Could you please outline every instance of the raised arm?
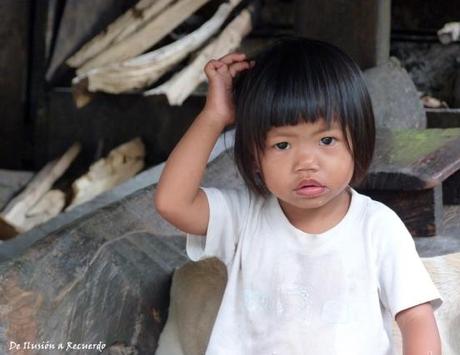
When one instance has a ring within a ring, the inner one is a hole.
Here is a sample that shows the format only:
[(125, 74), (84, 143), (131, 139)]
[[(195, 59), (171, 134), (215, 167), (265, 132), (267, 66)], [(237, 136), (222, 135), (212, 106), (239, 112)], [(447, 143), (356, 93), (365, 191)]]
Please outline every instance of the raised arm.
[(234, 106), (232, 92), (232, 80), (241, 71), (249, 68), (251, 64), (246, 61), (245, 53), (231, 53), (217, 60), (212, 60), (206, 64), (204, 70), (208, 78), (209, 88), (205, 106), (169, 156), (159, 181), (154, 197), (155, 207), (162, 217), (184, 232), (199, 235), (206, 235), (209, 217), (209, 208), (206, 196), (199, 187), (211, 152), (219, 136), (225, 127), (234, 122)]

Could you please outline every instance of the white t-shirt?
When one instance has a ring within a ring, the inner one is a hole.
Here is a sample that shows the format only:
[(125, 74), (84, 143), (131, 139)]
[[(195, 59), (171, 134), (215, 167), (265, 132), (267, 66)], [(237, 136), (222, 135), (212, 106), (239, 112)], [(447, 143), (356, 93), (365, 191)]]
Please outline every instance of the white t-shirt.
[(350, 206), (345, 216), (337, 225), (325, 232), (317, 235), (308, 234), (294, 227), (288, 220), (274, 195), (264, 200), (246, 189), (220, 190), (213, 188), (204, 188), (210, 207), (210, 218), (206, 237), (187, 235), (187, 254), (194, 261), (215, 256), (224, 262), (228, 272), (228, 281), (207, 349), (206, 355), (334, 355), (338, 354), (367, 355), (392, 355), (392, 326), (395, 315), (400, 311), (431, 300), (434, 310), (442, 304), (441, 297), (416, 251), (414, 241), (400, 218), (388, 207), (353, 190)]

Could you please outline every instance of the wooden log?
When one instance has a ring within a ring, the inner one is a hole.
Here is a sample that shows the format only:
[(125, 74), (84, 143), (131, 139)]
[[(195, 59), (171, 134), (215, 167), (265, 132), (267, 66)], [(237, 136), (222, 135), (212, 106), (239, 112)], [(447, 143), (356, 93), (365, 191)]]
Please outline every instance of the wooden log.
[(157, 43), (209, 0), (179, 0), (164, 11), (161, 15), (155, 18), (125, 40), (115, 44), (86, 62), (86, 63), (77, 70), (77, 74), (79, 75), (92, 69), (98, 67), (111, 63), (118, 62), (135, 57), (143, 52)]
[(61, 190), (53, 189), (47, 192), (32, 208), (28, 210), (26, 214), (26, 218), (22, 226), (21, 225), (23, 231), (27, 231), (40, 224), (44, 223), (59, 214), (63, 209), (65, 205), (65, 194)]
[(98, 35), (88, 42), (66, 61), (66, 64), (74, 68), (80, 67), (90, 59), (94, 57), (110, 46), (118, 43), (125, 39), (134, 33), (162, 11), (166, 7), (174, 0), (141, 0), (132, 8), (127, 11)]
[(421, 100), (425, 108), (448, 108), (448, 104), (446, 102), (439, 99), (431, 96), (426, 95), (421, 97)]
[(25, 222), (27, 213), (45, 194), (50, 189), (53, 184), (67, 169), (80, 151), (80, 145), (75, 142), (62, 157), (49, 163), (41, 170), (36, 175), (27, 186), (25, 190), (8, 203), (4, 210), (1, 212), (0, 217), (6, 222), (18, 230), (22, 230)]
[(101, 91), (116, 94), (141, 89), (153, 83), (174, 66), (185, 58), (192, 52), (198, 48), (212, 36), (216, 33), (232, 11), (234, 5), (227, 3), (220, 5), (215, 14), (205, 23), (198, 29), (176, 41), (170, 44), (153, 51), (132, 59), (119, 63), (108, 65), (100, 68), (96, 68), (74, 78), (72, 84), (80, 86), (76, 94), (81, 90), (83, 84), (83, 90), (92, 92)]
[(145, 149), (144, 145), (140, 139), (136, 138), (112, 150), (109, 154), (107, 158), (100, 159), (91, 166), (88, 173), (76, 180), (72, 185), (73, 192), (74, 196), (71, 203), (66, 210), (69, 210), (103, 192), (109, 190), (115, 186), (127, 180), (139, 172), (144, 166)]
[(252, 27), (251, 14), (254, 10), (253, 5), (250, 5), (231, 21), (218, 37), (201, 50), (191, 64), (181, 71), (173, 76), (170, 80), (159, 86), (151, 90), (146, 91), (143, 95), (154, 95), (165, 94), (170, 105), (181, 105), (200, 83), (206, 80), (203, 68), (207, 62), (213, 58), (218, 58), (238, 48), (243, 38), (251, 31)]
[(449, 22), (444, 25), (437, 33), (439, 39), (441, 43), (446, 44), (448, 44), (460, 40), (460, 22)]

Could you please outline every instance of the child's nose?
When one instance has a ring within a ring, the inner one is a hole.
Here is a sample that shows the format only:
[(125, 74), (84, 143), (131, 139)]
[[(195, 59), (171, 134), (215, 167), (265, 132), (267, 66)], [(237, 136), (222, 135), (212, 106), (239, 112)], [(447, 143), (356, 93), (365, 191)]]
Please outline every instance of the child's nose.
[(298, 151), (296, 155), (295, 166), (295, 171), (315, 171), (319, 169), (319, 166), (317, 156), (315, 153), (314, 149), (303, 149)]

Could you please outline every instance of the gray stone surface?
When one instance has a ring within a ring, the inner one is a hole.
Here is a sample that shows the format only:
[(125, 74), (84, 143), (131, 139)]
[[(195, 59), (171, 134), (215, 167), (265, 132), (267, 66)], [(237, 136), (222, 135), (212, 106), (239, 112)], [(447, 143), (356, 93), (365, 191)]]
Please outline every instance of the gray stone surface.
[(377, 128), (381, 127), (386, 128), (426, 128), (426, 116), (423, 106), (416, 88), (406, 70), (402, 67), (397, 59), (392, 57), (389, 61), (377, 67), (366, 70), (364, 74), (368, 89), (370, 93), (376, 121)]

